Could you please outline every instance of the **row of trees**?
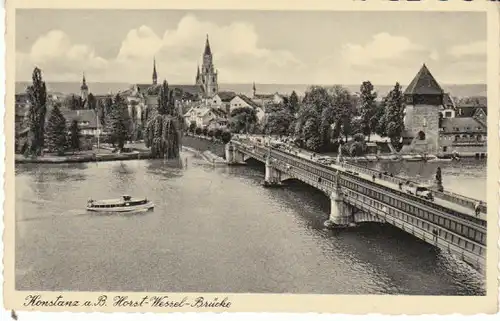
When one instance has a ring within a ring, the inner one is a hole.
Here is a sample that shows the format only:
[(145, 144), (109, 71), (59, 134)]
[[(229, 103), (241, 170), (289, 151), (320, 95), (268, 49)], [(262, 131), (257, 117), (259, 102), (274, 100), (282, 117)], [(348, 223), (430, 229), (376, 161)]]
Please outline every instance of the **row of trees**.
[[(295, 92), (282, 103), (277, 105), (268, 105), (262, 128), (263, 134), (294, 136), (298, 145), (303, 148), (318, 152), (336, 150), (339, 142), (345, 141), (357, 134), (361, 134), (369, 139), (370, 135), (374, 133), (389, 137), (393, 145), (398, 146), (404, 127), (403, 121), (404, 111), (404, 102), (401, 87), (398, 82), (388, 95), (380, 103), (376, 101), (377, 95), (371, 82), (366, 81), (361, 84), (359, 96), (351, 94), (348, 90), (340, 86), (336, 86), (329, 88), (318, 86), (313, 86), (306, 92), (302, 101), (295, 100)], [(252, 125), (253, 117), (240, 116), (234, 123), (238, 125), (234, 129)], [(235, 110), (240, 115), (250, 114), (252, 112)], [(250, 123), (243, 123), (250, 118)]]
[[(67, 128), (67, 121), (64, 117), (61, 111), (61, 106), (55, 103), (46, 122), (47, 104), (47, 95), (46, 86), (39, 68), (35, 68), (33, 72), (32, 83), (27, 89), (28, 97), (30, 104), (28, 115), (28, 136), (25, 154), (32, 156), (39, 156), (45, 147), (51, 152), (60, 154), (70, 149), (75, 150), (80, 148), (80, 130), (76, 120), (71, 123), (70, 128)], [(130, 118), (128, 114), (126, 101), (120, 95), (116, 95), (114, 98), (108, 97), (97, 111), (101, 115), (100, 122), (105, 132), (109, 133), (109, 140), (122, 149), (126, 140), (129, 136)]]
[(228, 143), (231, 139), (231, 134), (229, 131), (218, 128), (210, 129), (206, 127), (202, 128), (197, 126), (195, 122), (191, 122), (191, 123), (187, 131), (197, 135), (202, 135), (210, 138), (214, 138), (218, 140), (221, 140), (224, 144)]
[(95, 96), (91, 93), (89, 93), (86, 101), (83, 100), (81, 96), (73, 94), (70, 95), (65, 98), (63, 103), (65, 107), (71, 110), (85, 109), (89, 109), (96, 110), (98, 103), (98, 102)]

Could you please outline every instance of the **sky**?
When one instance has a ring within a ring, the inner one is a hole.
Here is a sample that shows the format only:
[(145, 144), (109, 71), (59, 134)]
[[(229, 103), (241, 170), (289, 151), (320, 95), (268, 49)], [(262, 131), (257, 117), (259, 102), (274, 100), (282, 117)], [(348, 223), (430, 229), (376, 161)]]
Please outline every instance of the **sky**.
[(478, 12), (405, 12), (274, 11), (146, 10), (88, 10), (18, 9), (16, 13), (16, 81), (29, 81), (34, 66), (41, 67), (45, 81), (80, 81), (84, 72), (89, 82), (110, 82), (151, 83), (153, 57), (156, 57), (159, 80), (165, 79), (172, 84), (192, 84), (195, 80), (197, 64), (201, 64), (205, 40), (208, 34), (220, 83), (337, 84), (357, 84), (367, 80), (379, 85), (408, 84), (423, 64), (427, 65), (438, 82), (448, 84), (473, 84), (486, 83), (486, 14)]

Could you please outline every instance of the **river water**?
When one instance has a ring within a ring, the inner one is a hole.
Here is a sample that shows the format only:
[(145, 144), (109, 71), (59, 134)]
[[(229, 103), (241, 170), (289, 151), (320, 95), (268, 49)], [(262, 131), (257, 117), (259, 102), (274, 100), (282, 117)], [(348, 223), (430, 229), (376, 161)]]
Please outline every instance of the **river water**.
[[(466, 265), (440, 253), (431, 246), (391, 226), (368, 223), (352, 230), (328, 231), (322, 227), (329, 214), (329, 199), (320, 192), (299, 182), (292, 182), (284, 189), (265, 189), (260, 186), (264, 176), (263, 166), (253, 163), (245, 167), (214, 167), (193, 155), (184, 153), (188, 164), (187, 168), (165, 164), (160, 160), (140, 160), (136, 161), (56, 165), (38, 165), (28, 164), (16, 166), (16, 289), (21, 290), (200, 292), (365, 294), (464, 295), (485, 295), (484, 283), (476, 272)], [(87, 199), (115, 198), (123, 194), (146, 196), (157, 204), (153, 212), (122, 215), (99, 215), (87, 213), (84, 209)], [(486, 167), (479, 164), (470, 166), (483, 176), (450, 175), (456, 172), (455, 165), (441, 165), (446, 189), (466, 178), (468, 186), (485, 186)]]

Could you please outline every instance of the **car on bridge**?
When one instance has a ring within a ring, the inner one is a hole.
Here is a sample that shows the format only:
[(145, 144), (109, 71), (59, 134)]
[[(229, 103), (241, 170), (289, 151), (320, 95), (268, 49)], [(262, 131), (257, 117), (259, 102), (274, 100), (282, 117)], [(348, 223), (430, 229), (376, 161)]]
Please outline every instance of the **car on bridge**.
[(413, 184), (403, 185), (403, 191), (404, 191), (409, 194), (424, 198), (432, 201), (434, 198), (431, 191), (430, 190), (427, 186), (421, 185), (414, 186)]

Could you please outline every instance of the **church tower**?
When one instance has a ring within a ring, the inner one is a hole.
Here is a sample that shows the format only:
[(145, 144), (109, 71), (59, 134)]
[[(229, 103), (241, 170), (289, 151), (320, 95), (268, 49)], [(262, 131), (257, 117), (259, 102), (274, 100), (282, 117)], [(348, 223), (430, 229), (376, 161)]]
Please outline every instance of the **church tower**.
[(86, 83), (85, 75), (83, 72), (82, 83), (80, 88), (81, 92), (81, 97), (83, 102), (86, 102), (88, 98), (88, 87)]
[(153, 66), (152, 83), (153, 85), (157, 85), (157, 79), (156, 62), (154, 57)]
[(406, 106), (404, 124), (406, 133), (412, 140), (412, 147), (416, 150), (432, 153), (439, 151), (439, 112), (443, 107), (443, 100), (444, 92), (424, 63), (420, 70), (404, 92)]
[(208, 35), (207, 36), (203, 56), (203, 62), (201, 72), (197, 78), (197, 84), (202, 86), (204, 90), (204, 97), (211, 97), (215, 96), (218, 92), (218, 74), (214, 67), (213, 62), (213, 58), (209, 42)]

